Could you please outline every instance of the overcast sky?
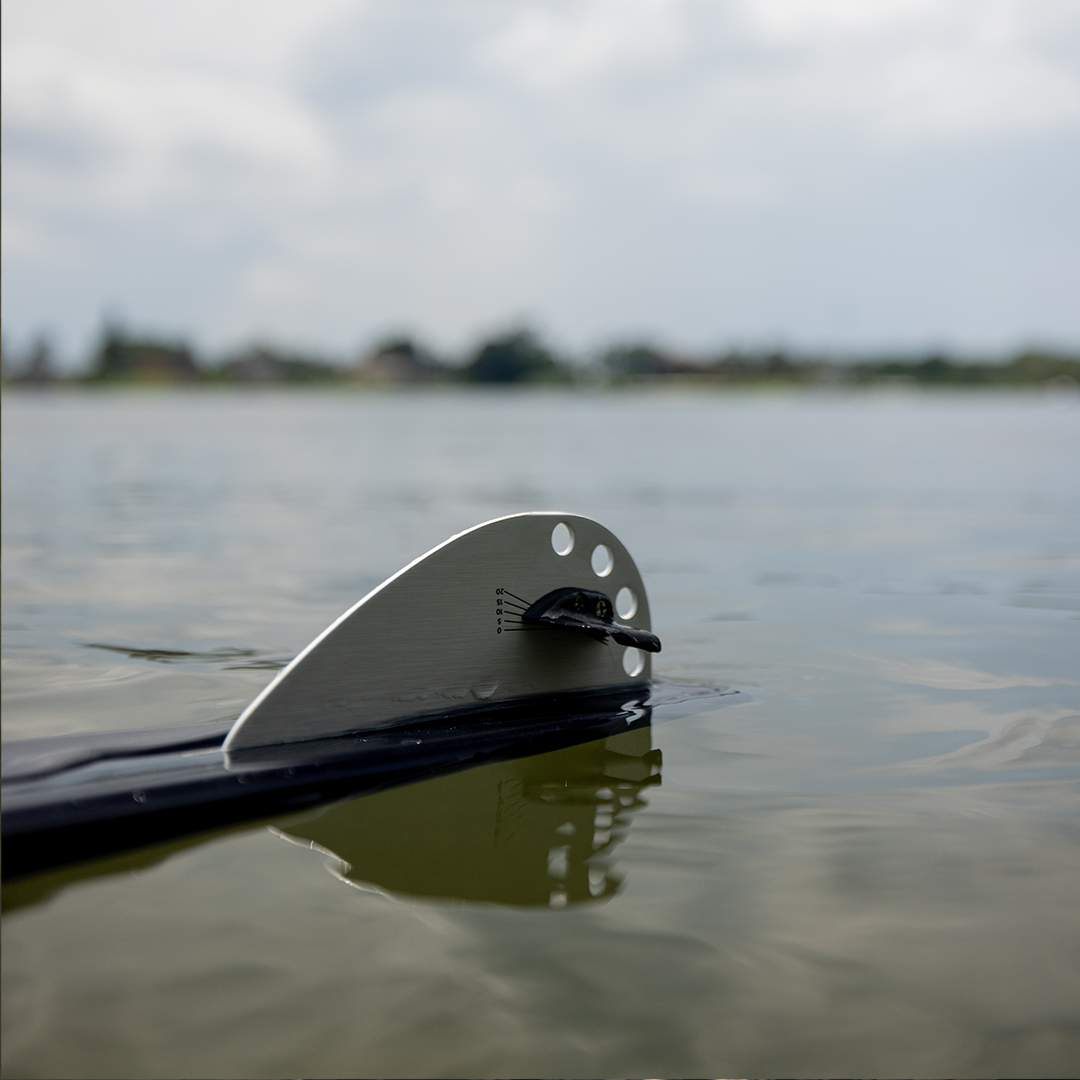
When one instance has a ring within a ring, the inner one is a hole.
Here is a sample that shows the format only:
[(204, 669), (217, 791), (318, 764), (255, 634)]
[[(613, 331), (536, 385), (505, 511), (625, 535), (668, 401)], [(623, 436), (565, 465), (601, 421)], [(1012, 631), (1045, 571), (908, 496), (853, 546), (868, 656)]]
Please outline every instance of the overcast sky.
[(407, 330), (444, 351), (461, 351), (480, 334), (526, 322), (579, 355), (610, 341), (648, 338), (683, 351), (780, 344), (800, 348), (1004, 350), (1026, 342), (1080, 343), (1080, 2), (1076, 0), (147, 0), (4, 0), (3, 54), (5, 343), (18, 348), (45, 330), (71, 363), (82, 360), (108, 313), (138, 330), (181, 334), (213, 352), (263, 338), (348, 359), (381, 335)]

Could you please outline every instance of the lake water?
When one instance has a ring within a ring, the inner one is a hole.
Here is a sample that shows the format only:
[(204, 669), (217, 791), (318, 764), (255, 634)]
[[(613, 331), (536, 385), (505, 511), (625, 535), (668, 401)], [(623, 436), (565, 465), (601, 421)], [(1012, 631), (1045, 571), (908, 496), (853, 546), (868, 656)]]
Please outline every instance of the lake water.
[[(480, 767), (309, 813), (142, 852), (6, 890), (2, 928), (5, 1077), (444, 1077), (1075, 1076), (1080, 1072), (1080, 646), (1080, 402), (1075, 394), (925, 396), (895, 391), (845, 396), (512, 393), (4, 395), (4, 737), (13, 738), (232, 718), (308, 640), (379, 581), (450, 534), (497, 515), (540, 508), (581, 512), (612, 528), (638, 560), (662, 645), (656, 677), (741, 690), (737, 703), (542, 757)], [(521, 841), (503, 845), (498, 832), (513, 814)]]

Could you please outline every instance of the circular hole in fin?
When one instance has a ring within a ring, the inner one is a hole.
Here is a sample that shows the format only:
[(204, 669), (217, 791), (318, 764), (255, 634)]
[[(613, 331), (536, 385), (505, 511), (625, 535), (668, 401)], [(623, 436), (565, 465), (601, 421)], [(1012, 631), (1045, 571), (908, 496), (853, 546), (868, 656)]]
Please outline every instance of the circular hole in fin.
[(641, 650), (631, 647), (627, 647), (623, 655), (623, 664), (624, 670), (628, 676), (635, 677), (641, 674), (645, 666), (645, 657)]
[(637, 597), (633, 590), (628, 587), (624, 587), (620, 589), (615, 598), (615, 607), (617, 615), (622, 619), (630, 619), (636, 614), (638, 607), (638, 602)]
[(559, 522), (552, 531), (551, 538), (552, 547), (556, 554), (563, 556), (569, 555), (573, 549), (575, 540), (573, 530), (565, 522)]
[(599, 544), (594, 548), (591, 558), (591, 565), (595, 574), (600, 577), (606, 577), (611, 573), (614, 567), (614, 558), (610, 548), (603, 544)]

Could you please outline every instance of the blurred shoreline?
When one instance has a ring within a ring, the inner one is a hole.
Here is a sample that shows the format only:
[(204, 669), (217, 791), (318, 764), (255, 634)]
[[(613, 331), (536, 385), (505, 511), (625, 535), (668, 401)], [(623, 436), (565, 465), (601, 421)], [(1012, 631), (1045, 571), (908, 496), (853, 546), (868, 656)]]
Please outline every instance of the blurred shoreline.
[(184, 341), (134, 335), (108, 328), (84, 371), (72, 373), (59, 371), (47, 340), (41, 339), (20, 357), (4, 352), (2, 387), (39, 389), (123, 387), (332, 389), (461, 388), (471, 386), (538, 387), (576, 387), (586, 389), (660, 388), (696, 392), (725, 390), (990, 389), (1053, 388), (1080, 389), (1080, 350), (1027, 348), (1005, 357), (970, 359), (941, 352), (843, 357), (778, 350), (731, 350), (711, 355), (687, 356), (645, 343), (619, 344), (586, 359), (559, 355), (530, 330), (518, 330), (482, 341), (462, 359), (439, 357), (408, 337), (387, 340), (345, 364), (263, 343), (217, 358), (201, 356)]

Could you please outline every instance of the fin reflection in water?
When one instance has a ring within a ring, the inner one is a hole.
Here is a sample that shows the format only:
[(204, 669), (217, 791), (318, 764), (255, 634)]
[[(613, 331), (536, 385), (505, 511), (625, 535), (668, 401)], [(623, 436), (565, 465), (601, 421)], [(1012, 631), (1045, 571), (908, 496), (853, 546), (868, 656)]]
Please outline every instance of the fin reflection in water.
[(621, 884), (609, 856), (623, 838), (635, 812), (646, 805), (643, 789), (660, 783), (661, 752), (651, 746), (651, 727), (642, 727), (600, 740), (522, 759), (493, 763), (343, 802), (301, 822), (273, 830), (285, 839), (321, 850), (332, 857), (331, 872), (350, 884), (375, 887), (393, 895), (418, 898), (440, 898), (523, 906), (557, 907), (611, 898)]

